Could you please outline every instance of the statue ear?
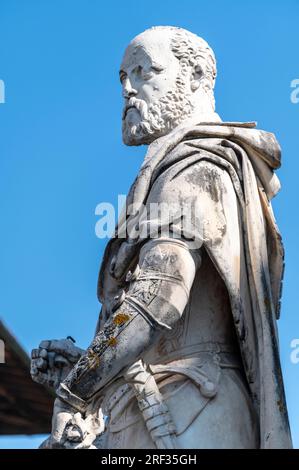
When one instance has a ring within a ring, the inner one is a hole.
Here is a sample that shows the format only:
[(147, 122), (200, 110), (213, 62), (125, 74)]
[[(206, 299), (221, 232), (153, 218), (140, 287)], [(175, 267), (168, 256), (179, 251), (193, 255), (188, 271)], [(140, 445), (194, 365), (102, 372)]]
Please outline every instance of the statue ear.
[(204, 74), (203, 71), (202, 67), (198, 64), (196, 65), (195, 65), (192, 72), (191, 83), (191, 89), (193, 92), (197, 90), (199, 87)]

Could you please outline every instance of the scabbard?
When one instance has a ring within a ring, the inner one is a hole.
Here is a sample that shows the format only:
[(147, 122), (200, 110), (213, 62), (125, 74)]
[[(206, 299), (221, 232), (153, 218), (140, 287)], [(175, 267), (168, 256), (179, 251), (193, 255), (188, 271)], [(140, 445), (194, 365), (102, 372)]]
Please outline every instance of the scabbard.
[(141, 411), (146, 427), (150, 434), (153, 441), (158, 449), (178, 449), (175, 426), (168, 408), (164, 401), (154, 377), (151, 373), (147, 371), (142, 361), (140, 360), (128, 368), (124, 374), (124, 378), (132, 387), (135, 393), (140, 411)]

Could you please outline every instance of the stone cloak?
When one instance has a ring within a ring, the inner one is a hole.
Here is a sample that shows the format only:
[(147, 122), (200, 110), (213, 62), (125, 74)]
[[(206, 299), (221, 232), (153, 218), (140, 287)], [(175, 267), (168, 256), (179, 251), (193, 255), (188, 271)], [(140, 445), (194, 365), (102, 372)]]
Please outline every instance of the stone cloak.
[[(274, 172), (280, 165), (280, 148), (273, 134), (255, 129), (255, 123), (225, 123), (221, 122), (179, 126), (166, 136), (158, 139), (150, 145), (142, 167), (128, 194), (127, 205), (134, 204), (134, 213), (127, 218), (125, 212), (119, 222), (115, 235), (121, 232), (124, 222), (132, 221), (137, 223), (142, 204), (147, 205), (153, 186), (164, 177), (164, 187), (167, 195), (168, 174), (178, 174), (204, 160), (221, 167), (229, 175), (236, 199), (232, 203), (238, 206), (240, 230), (238, 243), (232, 243), (231, 236), (236, 227), (230, 227), (219, 240), (219, 234), (210, 232), (208, 237), (204, 237), (203, 245), (225, 283), (230, 297), (231, 307), (245, 372), (255, 406), (259, 415), (261, 448), (292, 448), (279, 355), (276, 320), (279, 316), (284, 253), (281, 238), (273, 214), (270, 201), (280, 188), (279, 182)], [(138, 239), (128, 240), (114, 236), (107, 245), (99, 275), (98, 295), (102, 305), (100, 324), (106, 320), (111, 310), (111, 299), (122, 290), (125, 275), (139, 251), (142, 241)], [(193, 228), (196, 238), (198, 229), (195, 224)]]

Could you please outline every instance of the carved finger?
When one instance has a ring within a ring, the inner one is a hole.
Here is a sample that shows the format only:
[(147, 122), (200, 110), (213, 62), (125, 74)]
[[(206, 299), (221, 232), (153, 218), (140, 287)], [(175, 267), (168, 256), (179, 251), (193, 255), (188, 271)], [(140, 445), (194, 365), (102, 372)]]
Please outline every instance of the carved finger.
[(31, 367), (31, 376), (33, 380), (37, 383), (44, 385), (44, 384), (49, 385), (49, 379), (48, 374), (40, 372), (39, 370), (33, 367), (32, 369)]
[(48, 355), (48, 353), (46, 349), (41, 349), (40, 352), (40, 357), (43, 357), (41, 358), (46, 359)]
[(38, 349), (33, 349), (31, 352), (31, 358), (34, 359), (38, 358), (39, 356), (39, 354), (40, 350)]
[(55, 354), (54, 363), (55, 367), (61, 368), (67, 366), (69, 366), (69, 361), (63, 356), (59, 354), (57, 354), (56, 356)]
[(44, 349), (48, 350), (51, 344), (51, 341), (49, 340), (43, 340), (39, 345), (39, 349)]
[(38, 361), (41, 359), (39, 358), (37, 359), (32, 359), (31, 364), (31, 373), (33, 372), (35, 374), (40, 372), (40, 371), (38, 367)]
[(48, 367), (48, 362), (41, 357), (35, 360), (36, 361), (36, 365), (37, 369), (39, 369), (41, 371), (46, 371)]
[(31, 376), (35, 376), (38, 372), (38, 370), (34, 361), (31, 362), (30, 372)]
[[(64, 339), (57, 340), (45, 340), (40, 343), (39, 347), (39, 351), (45, 350), (47, 354), (50, 353), (55, 353), (65, 357), (69, 361), (73, 363), (77, 362), (78, 360), (84, 352), (84, 350), (80, 348), (76, 347), (70, 339)], [(41, 353), (34, 352), (34, 354), (40, 355)], [(46, 354), (43, 352), (44, 356)]]

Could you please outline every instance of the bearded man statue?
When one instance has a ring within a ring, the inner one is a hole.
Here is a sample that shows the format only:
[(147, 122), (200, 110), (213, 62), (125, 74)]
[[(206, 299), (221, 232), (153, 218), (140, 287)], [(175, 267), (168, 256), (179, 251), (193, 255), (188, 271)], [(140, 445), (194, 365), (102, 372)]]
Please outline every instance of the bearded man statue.
[[(223, 122), (215, 110), (214, 91), (216, 64), (213, 51), (203, 39), (181, 28), (160, 26), (152, 28), (135, 37), (126, 49), (120, 71), (124, 100), (122, 123), (123, 142), (127, 145), (149, 145), (140, 170), (128, 194), (126, 208), (106, 249), (99, 275), (98, 292), (102, 308), (94, 339), (86, 351), (76, 348), (70, 340), (44, 341), (32, 354), (32, 375), (34, 380), (52, 386), (56, 393), (52, 433), (42, 447), (146, 449), (263, 448), (291, 448), (291, 442), (279, 356), (276, 320), (279, 316), (283, 262), (282, 242), (271, 208), (271, 199), (279, 191), (279, 182), (274, 172), (280, 165), (280, 148), (274, 135), (256, 128), (256, 123)], [(153, 215), (150, 209), (165, 204), (175, 217), (162, 218)], [(183, 223), (189, 214), (188, 224)]]

